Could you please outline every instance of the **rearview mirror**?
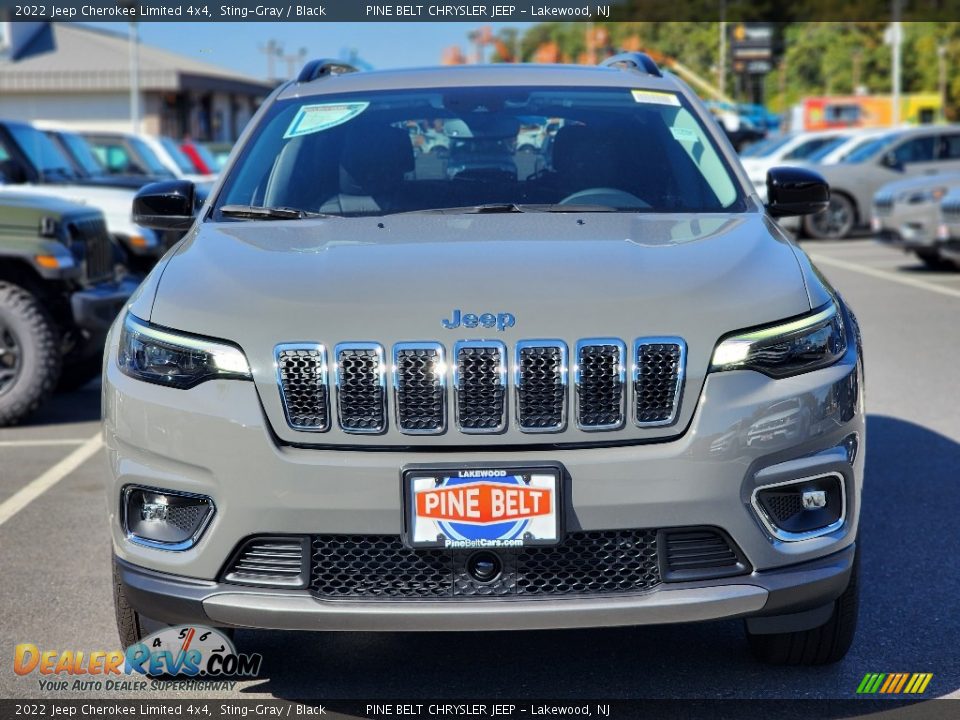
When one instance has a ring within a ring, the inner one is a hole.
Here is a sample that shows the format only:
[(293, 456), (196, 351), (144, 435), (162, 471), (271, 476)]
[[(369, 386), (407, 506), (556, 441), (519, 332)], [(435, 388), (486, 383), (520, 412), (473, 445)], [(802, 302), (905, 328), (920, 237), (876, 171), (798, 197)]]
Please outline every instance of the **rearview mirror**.
[(158, 230), (188, 230), (194, 222), (195, 189), (192, 182), (180, 180), (174, 180), (148, 184), (135, 195), (133, 203), (133, 222), (143, 227)]
[(830, 196), (829, 185), (820, 174), (806, 168), (792, 167), (776, 167), (769, 170), (766, 177), (767, 193), (767, 209), (772, 217), (781, 217), (814, 214), (825, 210), (829, 204)]

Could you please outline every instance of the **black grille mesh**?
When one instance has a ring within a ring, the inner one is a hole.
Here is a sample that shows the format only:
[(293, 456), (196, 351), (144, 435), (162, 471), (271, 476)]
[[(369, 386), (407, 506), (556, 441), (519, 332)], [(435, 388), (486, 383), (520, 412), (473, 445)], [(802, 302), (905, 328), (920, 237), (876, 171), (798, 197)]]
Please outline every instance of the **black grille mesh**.
[(319, 349), (284, 349), (277, 353), (278, 370), (288, 421), (291, 426), (304, 429), (325, 430), (329, 424), (328, 390), (323, 365), (323, 358)]
[(634, 388), (636, 419), (638, 423), (667, 423), (673, 418), (676, 408), (678, 381), (681, 370), (681, 346), (675, 343), (651, 343), (638, 345), (636, 361), (638, 373)]
[(788, 520), (797, 514), (803, 511), (802, 496), (801, 492), (791, 492), (777, 493), (768, 491), (759, 494), (760, 501), (764, 508), (778, 523), (782, 523)]
[(396, 354), (397, 394), (397, 417), (400, 430), (410, 432), (428, 432), (441, 430), (444, 425), (444, 408), (445, 398), (441, 375), (442, 369), (440, 365), (441, 355), (439, 350), (435, 348), (400, 349)]
[(623, 386), (620, 374), (622, 359), (619, 345), (604, 344), (602, 345), (584, 345), (579, 348), (578, 364), (579, 368), (578, 403), (578, 422), (581, 427), (590, 428), (601, 428), (621, 425), (623, 421), (623, 410), (622, 406)]
[(361, 432), (380, 432), (386, 428), (385, 394), (381, 376), (381, 355), (376, 350), (367, 348), (343, 348), (338, 351), (338, 411), (340, 424), (343, 429)]
[(80, 263), (83, 269), (84, 278), (85, 282), (95, 282), (112, 278), (114, 265), (113, 248), (105, 221), (100, 217), (70, 222), (68, 226), (71, 236), (71, 252)]
[(564, 410), (566, 402), (565, 386), (563, 382), (563, 355), (561, 347), (551, 346), (534, 347), (527, 346), (519, 349), (518, 421), (521, 428), (533, 430), (560, 429), (564, 423)]
[(318, 598), (398, 599), (450, 599), (481, 596), (526, 596), (530, 597), (637, 592), (651, 589), (660, 583), (657, 556), (656, 530), (613, 530), (569, 533), (560, 546), (534, 547), (497, 551), (503, 562), (502, 574), (494, 583), (476, 583), (465, 571), (470, 552), (427, 549), (414, 550), (404, 545), (400, 537), (385, 535), (366, 536), (336, 535), (314, 536), (313, 541), (311, 592)]
[(498, 430), (504, 422), (506, 406), (506, 390), (502, 381), (501, 371), (504, 361), (501, 348), (494, 346), (483, 347), (460, 347), (456, 357), (458, 375), (457, 400), (458, 423), (461, 429), (467, 430), (492, 432)]

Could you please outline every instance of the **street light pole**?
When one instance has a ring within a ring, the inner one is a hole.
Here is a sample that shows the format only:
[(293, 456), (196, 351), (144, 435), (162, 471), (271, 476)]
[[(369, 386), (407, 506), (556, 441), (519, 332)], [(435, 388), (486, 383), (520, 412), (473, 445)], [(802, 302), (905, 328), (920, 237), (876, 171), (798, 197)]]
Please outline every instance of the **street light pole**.
[(720, 0), (719, 45), (718, 74), (718, 87), (721, 96), (726, 94), (725, 86), (726, 84), (726, 38), (727, 24), (725, 20), (726, 0)]
[(901, 72), (902, 26), (900, 20), (900, 0), (892, 0), (892, 9), (893, 21), (891, 25), (892, 65), (892, 113), (891, 117), (893, 125), (899, 125), (901, 118)]
[(139, 35), (137, 22), (129, 22), (129, 63), (130, 85), (130, 120), (133, 133), (139, 134), (141, 121), (140, 116), (139, 58)]
[(946, 117), (947, 91), (947, 73), (946, 56), (947, 48), (943, 41), (938, 46), (937, 50), (939, 75), (938, 80), (940, 100), (941, 105), (940, 110), (940, 120), (944, 121)]

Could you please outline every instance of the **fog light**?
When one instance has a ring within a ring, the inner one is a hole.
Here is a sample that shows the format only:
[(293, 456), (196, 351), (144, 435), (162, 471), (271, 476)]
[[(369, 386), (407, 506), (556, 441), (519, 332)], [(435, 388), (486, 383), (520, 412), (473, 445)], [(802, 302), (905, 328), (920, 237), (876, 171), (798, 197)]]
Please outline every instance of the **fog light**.
[(824, 508), (827, 503), (826, 493), (820, 489), (816, 491), (804, 491), (801, 496), (804, 510)]
[(215, 512), (214, 502), (207, 496), (156, 489), (129, 486), (123, 490), (122, 509), (123, 526), (128, 538), (133, 542), (155, 548), (167, 550), (185, 550), (196, 544)]
[(825, 474), (759, 487), (754, 490), (751, 502), (759, 518), (773, 537), (787, 541), (803, 540), (827, 534), (838, 529), (843, 525), (845, 514), (845, 500), (844, 479), (840, 473), (832, 472)]

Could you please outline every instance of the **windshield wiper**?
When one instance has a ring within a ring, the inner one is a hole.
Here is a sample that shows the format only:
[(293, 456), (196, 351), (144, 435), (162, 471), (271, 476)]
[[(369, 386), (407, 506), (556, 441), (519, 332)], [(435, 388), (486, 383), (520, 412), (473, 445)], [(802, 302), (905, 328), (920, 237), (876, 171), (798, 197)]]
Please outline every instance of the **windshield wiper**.
[(227, 217), (254, 219), (296, 219), (322, 217), (332, 217), (326, 214), (310, 212), (299, 209), (287, 207), (266, 207), (246, 205), (226, 205), (220, 208), (220, 214)]

